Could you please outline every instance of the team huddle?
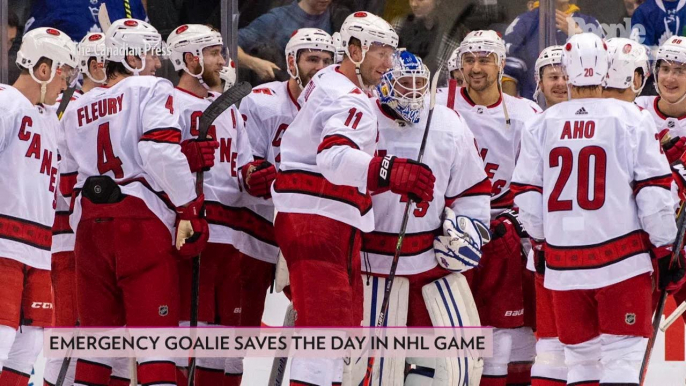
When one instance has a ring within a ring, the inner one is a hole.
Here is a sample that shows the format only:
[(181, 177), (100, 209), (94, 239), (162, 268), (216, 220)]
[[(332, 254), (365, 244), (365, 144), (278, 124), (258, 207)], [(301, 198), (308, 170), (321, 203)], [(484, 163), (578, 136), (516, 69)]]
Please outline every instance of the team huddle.
[[(685, 258), (671, 249), (677, 235), (675, 211), (685, 192), (686, 128), (686, 41), (674, 36), (659, 48), (653, 70), (659, 97), (638, 97), (651, 70), (645, 47), (625, 38), (606, 41), (586, 32), (541, 52), (535, 68), (536, 91), (547, 107), (502, 93), (506, 46), (495, 31), (471, 31), (446, 63), (452, 79), (431, 96), (429, 70), (418, 56), (398, 47), (398, 35), (386, 21), (365, 11), (349, 15), (334, 37), (317, 28), (295, 30), (284, 50), (290, 79), (260, 85), (239, 103), (223, 111), (203, 135), (199, 119), (214, 100), (234, 86), (236, 75), (219, 32), (203, 25), (181, 25), (166, 40), (167, 53), (180, 79), (177, 85), (154, 75), (161, 65), (162, 38), (152, 25), (136, 19), (115, 20), (105, 33), (90, 33), (77, 45), (55, 28), (38, 28), (25, 34), (16, 62), (23, 72), (14, 85), (0, 85), (0, 166), (4, 197), (0, 205), (0, 366), (0, 385), (25, 385), (42, 348), (43, 327), (169, 327), (189, 324), (260, 327), (267, 291), (273, 282), (291, 301), (295, 327), (402, 326), (493, 326), (493, 357), (439, 358), (292, 358), (290, 385), (442, 385), (477, 386), (638, 385), (657, 300), (663, 290), (684, 301)], [(175, 385), (241, 385), (242, 358), (138, 358), (136, 375), (139, 385)], [(128, 358), (56, 358), (46, 362), (44, 385), (130, 385)], [(59, 105), (61, 95), (80, 72), (82, 87)]]

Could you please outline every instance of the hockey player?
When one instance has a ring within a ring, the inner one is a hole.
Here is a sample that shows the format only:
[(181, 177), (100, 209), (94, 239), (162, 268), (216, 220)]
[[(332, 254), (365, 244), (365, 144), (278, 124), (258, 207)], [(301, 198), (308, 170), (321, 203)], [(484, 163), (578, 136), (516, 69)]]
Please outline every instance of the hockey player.
[(642, 91), (650, 74), (649, 69), (649, 60), (647, 50), (644, 46), (632, 40), (624, 38), (613, 38), (606, 41), (608, 49), (609, 65), (607, 77), (603, 81), (603, 98), (613, 98), (629, 102), (633, 102)]
[(537, 264), (545, 264), (545, 287), (552, 290), (552, 301), (559, 338), (563, 342), (568, 373), (567, 384), (597, 385), (602, 384), (638, 385), (640, 364), (651, 332), (651, 254), (658, 262), (661, 287), (677, 288), (684, 277), (682, 256), (674, 267), (668, 267), (676, 231), (670, 187), (671, 179), (669, 167), (661, 153), (653, 122), (630, 103), (613, 99), (603, 99), (601, 86), (608, 70), (608, 56), (605, 43), (594, 34), (581, 34), (571, 38), (564, 48), (562, 61), (568, 78), (571, 100), (551, 107), (544, 114), (529, 122), (523, 133), (522, 148), (513, 179), (521, 220), (532, 239)]
[(509, 378), (512, 383), (529, 383), (529, 370), (535, 355), (535, 341), (532, 330), (533, 320), (533, 274), (525, 269), (520, 238), (525, 235), (516, 220), (507, 209), (513, 208), (513, 196), (509, 188), (510, 181), (519, 149), (521, 133), (526, 121), (533, 118), (541, 109), (530, 100), (512, 97), (503, 93), (500, 86), (505, 58), (505, 44), (495, 31), (472, 31), (461, 43), (458, 57), (467, 86), (460, 89), (451, 84), (447, 94), (447, 104), (463, 117), (474, 134), (480, 154), (485, 163), (485, 171), (492, 183), (491, 198), (491, 223), (492, 241), (483, 248), (483, 258), (478, 267), (466, 276), (473, 275), (471, 285), (482, 324), (494, 327), (494, 357), (484, 359), (484, 375), (481, 381), (481, 386), (494, 386), (505, 385)]
[(457, 87), (464, 87), (465, 83), (464, 76), (461, 70), (461, 64), (458, 60), (459, 54), (459, 47), (453, 51), (448, 61), (448, 69), (450, 76), (451, 80), (455, 81)]
[(533, 96), (535, 102), (538, 98), (539, 92), (543, 94), (547, 108), (562, 102), (568, 100), (568, 96), (566, 79), (560, 64), (561, 62), (562, 50), (562, 46), (551, 46), (543, 50), (536, 61), (534, 74), (536, 86)]
[[(75, 233), (69, 225), (71, 196), (64, 196), (58, 191), (55, 198), (56, 204), (55, 220), (53, 226), (51, 273), (53, 297), (53, 327), (74, 327), (77, 323), (75, 258), (74, 253)], [(106, 79), (104, 67), (105, 59), (105, 35), (101, 33), (88, 33), (77, 46), (76, 55), (78, 70), (83, 76), (83, 83), (80, 90), (76, 90), (72, 96), (72, 102), (80, 96), (98, 86), (105, 85)], [(128, 359), (120, 358), (114, 363), (109, 385), (125, 386), (130, 383), (129, 376)], [(56, 384), (64, 358), (47, 358), (44, 373), (44, 381), (46, 386), (51, 386)], [(76, 365), (76, 358), (69, 361), (69, 367), (63, 383), (67, 385), (73, 384)], [(75, 183), (75, 179), (66, 175), (60, 178), (66, 192), (71, 192), (74, 188), (66, 184)], [(61, 94), (53, 106), (56, 110), (61, 100)], [(64, 128), (60, 127), (60, 133)]]
[[(189, 165), (179, 146), (181, 138), (177, 106), (174, 101), (172, 85), (168, 81), (152, 76), (161, 64), (156, 54), (161, 42), (160, 34), (148, 23), (134, 19), (123, 19), (114, 22), (106, 34), (106, 52), (107, 87), (91, 91), (75, 101), (64, 115), (65, 145), (60, 166), (62, 175), (72, 174), (75, 178), (74, 211), (69, 224), (77, 231), (75, 243), (78, 315), (81, 326), (178, 326), (180, 313), (178, 291), (177, 257), (195, 257), (202, 249), (209, 235), (207, 222), (202, 215), (203, 196), (197, 196)], [(142, 384), (176, 385), (174, 361), (160, 358), (145, 358), (138, 361), (138, 381)], [(106, 384), (110, 381), (111, 360), (103, 359), (78, 360), (75, 385)], [(178, 251), (173, 250), (171, 229), (178, 228), (175, 240)]]
[(0, 385), (27, 385), (33, 365), (42, 348), (43, 328), (51, 326), (53, 305), (50, 285), (51, 229), (54, 219), (57, 184), (57, 135), (59, 124), (56, 115), (44, 106), (54, 104), (59, 93), (66, 88), (75, 73), (76, 61), (76, 49), (70, 38), (61, 31), (51, 28), (38, 28), (25, 34), (16, 61), (22, 72), (14, 85), (0, 85), (0, 104), (3, 110), (0, 119), (0, 177), (4, 197), (0, 205), (0, 276), (4, 280), (0, 292), (0, 354)]
[[(212, 167), (205, 175), (204, 183), (206, 215), (210, 226), (210, 239), (200, 261), (200, 291), (198, 320), (200, 324), (218, 323), (229, 326), (259, 326), (263, 310), (262, 306), (256, 306), (265, 295), (272, 278), (273, 265), (249, 257), (239, 252), (239, 243), (244, 233), (263, 229), (261, 219), (242, 205), (241, 173), (253, 161), (249, 138), (239, 111), (234, 105), (218, 117), (210, 128), (211, 141), (199, 142), (194, 139), (198, 135), (197, 126), (202, 113), (211, 103), (209, 89), (221, 85), (221, 73), (225, 69), (226, 62), (223, 56), (223, 42), (220, 33), (204, 25), (188, 24), (176, 28), (167, 39), (167, 45), (171, 51), (171, 59), (181, 78), (175, 92), (175, 100), (178, 105), (180, 122), (183, 132), (182, 148), (188, 159), (191, 171)], [(198, 358), (196, 364), (196, 385), (240, 385), (242, 371), (242, 361), (238, 358)], [(181, 281), (182, 320), (189, 320), (190, 312), (191, 263), (187, 260), (180, 262)], [(207, 154), (204, 149), (212, 149)], [(263, 191), (269, 190), (265, 185)]]
[[(461, 314), (461, 326), (480, 325), (477, 311), (466, 281), (460, 273), (478, 265), (481, 246), (489, 240), (487, 224), (490, 220), (490, 182), (483, 169), (483, 163), (474, 146), (474, 137), (459, 114), (441, 105), (435, 106), (430, 127), (426, 128), (429, 109), (429, 71), (418, 57), (406, 51), (399, 50), (394, 57), (393, 66), (377, 87), (379, 99), (374, 109), (379, 123), (378, 155), (401, 154), (414, 159), (418, 154), (424, 131), (429, 132), (423, 159), (437, 177), (433, 200), (420, 202), (412, 209), (396, 273), (386, 325), (419, 327), (444, 326), (444, 315)], [(365, 294), (365, 326), (376, 326), (379, 306), (383, 300), (386, 277), (389, 273), (408, 196), (382, 192), (372, 196), (375, 219), (374, 231), (363, 235), (362, 246), (362, 265)], [(483, 363), (464, 358), (406, 358), (407, 363), (415, 365), (405, 380), (404, 385), (429, 384), (439, 386), (477, 384), (464, 381), (477, 377)], [(394, 358), (376, 361), (375, 377), (384, 374), (381, 382), (374, 380), (372, 384), (403, 385), (405, 361)], [(437, 305), (433, 299), (440, 298), (437, 287), (459, 300), (456, 304), (472, 306), (456, 310), (452, 303)]]
[[(340, 31), (346, 54), (341, 65), (330, 66), (316, 74), (306, 86), (298, 101), (302, 108), (282, 137), (280, 171), (272, 188), (273, 201), (278, 212), (275, 222), (276, 238), (290, 269), (290, 286), (294, 308), (297, 314), (296, 326), (330, 326), (351, 327), (361, 325), (363, 307), (360, 258), (361, 233), (373, 230), (374, 220), (369, 192), (388, 190), (398, 194), (408, 194), (419, 202), (432, 200), (434, 178), (428, 166), (403, 158), (373, 156), (376, 147), (377, 121), (367, 90), (380, 82), (383, 75), (391, 65), (391, 57), (397, 45), (397, 34), (385, 20), (367, 12), (357, 12), (347, 17)], [(324, 359), (294, 358), (291, 367), (291, 382), (324, 385), (342, 381), (343, 359)]]

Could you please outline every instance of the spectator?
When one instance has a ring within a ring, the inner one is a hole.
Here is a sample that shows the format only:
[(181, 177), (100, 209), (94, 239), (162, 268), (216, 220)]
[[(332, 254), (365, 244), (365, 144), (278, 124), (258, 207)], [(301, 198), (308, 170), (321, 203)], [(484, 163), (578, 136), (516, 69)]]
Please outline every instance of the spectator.
[(639, 6), (645, 2), (645, 0), (623, 0), (626, 12), (627, 17), (633, 17), (633, 15), (635, 11)]
[[(538, 1), (533, 4), (534, 9), (519, 16), (510, 24), (504, 37), (508, 50), (508, 54), (503, 82), (503, 91), (511, 95), (518, 95), (531, 100), (536, 86), (534, 79), (534, 66), (539, 54), (539, 14)], [(594, 17), (581, 14), (579, 7), (567, 0), (556, 0), (556, 22), (557, 32), (553, 44), (560, 45), (564, 44), (569, 36), (583, 32), (582, 25), (592, 25), (594, 31), (602, 31), (598, 22)]]
[(439, 15), (438, 6), (441, 0), (408, 0), (412, 13), (401, 19), (394, 22), (393, 27), (397, 31), (399, 38), (399, 47), (404, 47), (410, 52), (426, 60), (434, 43), (440, 42), (436, 37), (440, 30), (439, 23)]
[(74, 41), (79, 41), (89, 32), (97, 32), (101, 31), (97, 16), (100, 4), (105, 3), (111, 21), (126, 17), (147, 20), (145, 10), (141, 0), (129, 0), (129, 8), (125, 9), (124, 2), (115, 0), (35, 0), (31, 10), (31, 16), (27, 21), (25, 27), (26, 32), (39, 27), (51, 27), (56, 28), (64, 32)]
[(255, 72), (258, 77), (264, 81), (275, 79), (275, 71), (282, 70), (279, 66), (271, 61), (260, 58), (259, 47), (271, 46), (283, 55), (286, 44), (294, 30), (301, 28), (319, 28), (330, 34), (339, 29), (342, 22), (349, 13), (349, 10), (344, 10), (340, 5), (331, 6), (333, 0), (295, 0), (291, 4), (273, 9), (256, 19), (246, 27), (239, 30), (238, 35), (238, 61), (240, 65), (246, 67)]
[(632, 27), (631, 38), (636, 41), (645, 45), (654, 50), (671, 36), (676, 35), (685, 35), (686, 11), (686, 7), (684, 1), (670, 0), (647, 0), (634, 11), (631, 22)]
[(19, 30), (19, 21), (18, 16), (14, 12), (10, 10), (8, 14), (8, 23), (7, 34), (8, 38), (7, 47), (9, 51), (18, 35), (21, 38), (21, 34)]

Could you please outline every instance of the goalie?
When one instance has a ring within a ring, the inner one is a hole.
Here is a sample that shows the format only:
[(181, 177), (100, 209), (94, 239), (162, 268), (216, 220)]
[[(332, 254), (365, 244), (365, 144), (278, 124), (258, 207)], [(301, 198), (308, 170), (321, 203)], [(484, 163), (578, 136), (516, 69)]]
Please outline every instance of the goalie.
[[(434, 198), (430, 201), (423, 201), (413, 206), (399, 260), (385, 324), (389, 326), (479, 326), (480, 322), (469, 287), (460, 273), (476, 266), (480, 259), (482, 246), (491, 238), (486, 225), (489, 220), (491, 184), (484, 171), (483, 164), (476, 150), (474, 137), (459, 114), (438, 104), (434, 109), (422, 162), (429, 166), (436, 177)], [(419, 58), (406, 51), (398, 51), (393, 58), (393, 68), (385, 74), (377, 90), (379, 98), (375, 111), (379, 124), (378, 155), (392, 154), (410, 159), (417, 159), (429, 112), (429, 71)], [(365, 294), (364, 326), (375, 326), (384, 294), (385, 280), (389, 273), (408, 196), (376, 191), (372, 195), (375, 217), (375, 231), (363, 236), (362, 265)], [(441, 385), (479, 385), (481, 362), (476, 358), (408, 358), (404, 361), (392, 357), (375, 362), (372, 384)], [(353, 384), (360, 384), (367, 361), (354, 361)], [(443, 302), (439, 292), (452, 296), (456, 302)], [(412, 366), (404, 381), (405, 361)], [(380, 373), (382, 383), (377, 382)]]

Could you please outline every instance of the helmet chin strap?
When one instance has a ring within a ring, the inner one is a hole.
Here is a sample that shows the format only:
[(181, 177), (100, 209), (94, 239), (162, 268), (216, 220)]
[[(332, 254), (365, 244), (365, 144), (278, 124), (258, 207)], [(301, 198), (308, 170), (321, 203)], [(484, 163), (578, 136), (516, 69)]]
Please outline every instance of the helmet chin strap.
[(191, 76), (197, 79), (200, 84), (207, 90), (209, 91), (211, 89), (209, 85), (205, 82), (203, 78), (204, 70), (204, 60), (201, 52), (198, 56), (201, 69), (200, 73), (196, 75), (196, 74), (191, 73), (187, 66), (184, 65), (183, 70)]
[(123, 62), (122, 60), (122, 64), (128, 71), (132, 72), (134, 76), (138, 76), (141, 71), (145, 68), (146, 61), (146, 57), (143, 55), (141, 55), (140, 59), (142, 63), (141, 67), (139, 68), (134, 68), (129, 65), (127, 61), (125, 56)]
[(29, 72), (30, 75), (35, 82), (39, 83), (41, 87), (41, 91), (39, 101), (39, 103), (44, 104), (45, 102), (45, 98), (47, 90), (47, 86), (53, 79), (56, 73), (57, 62), (53, 60), (53, 65), (51, 68), (51, 73), (50, 78), (46, 81), (42, 81), (37, 78), (34, 73), (34, 68), (31, 68)]

